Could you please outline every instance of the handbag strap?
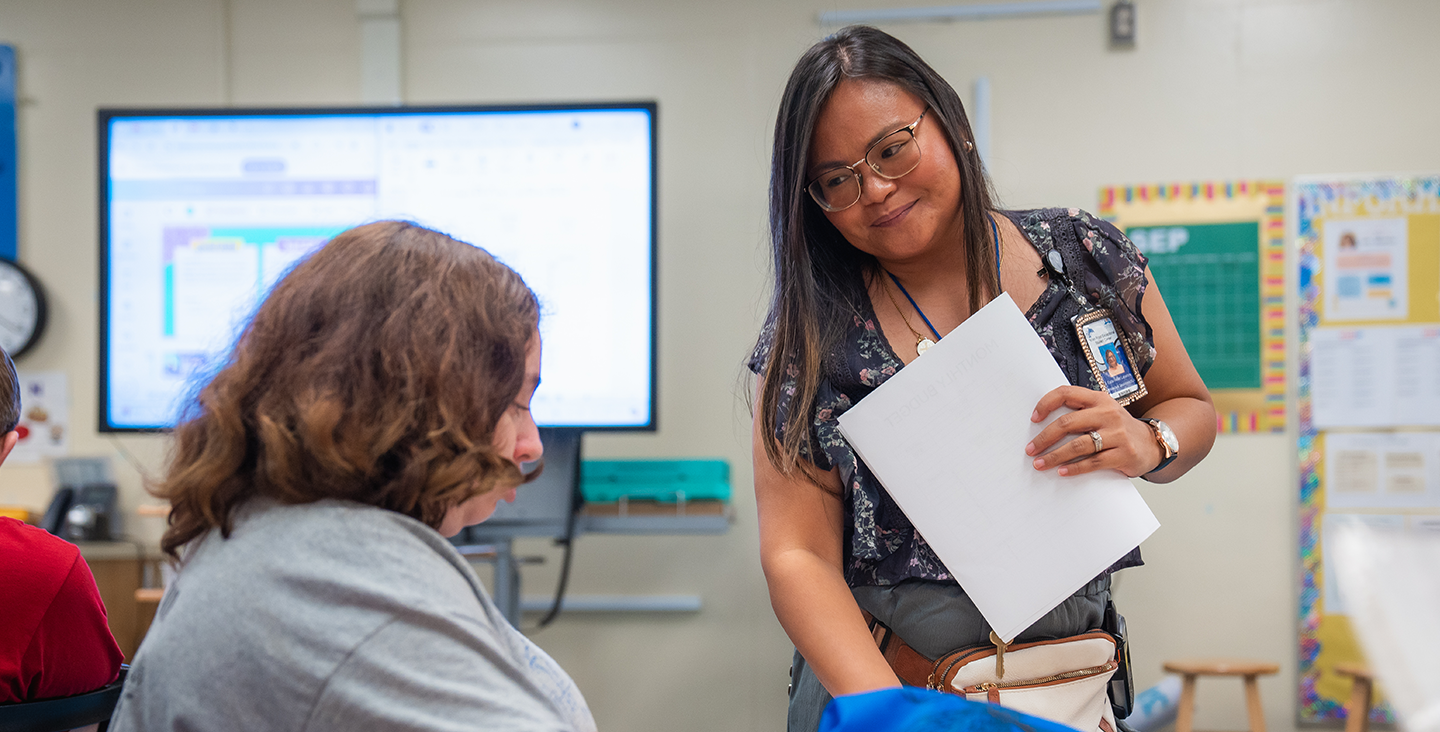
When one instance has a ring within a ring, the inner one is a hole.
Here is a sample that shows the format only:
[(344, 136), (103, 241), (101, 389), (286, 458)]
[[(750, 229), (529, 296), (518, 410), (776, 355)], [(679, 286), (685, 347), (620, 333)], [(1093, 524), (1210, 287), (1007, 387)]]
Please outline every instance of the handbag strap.
[(933, 681), (934, 661), (921, 654), (907, 644), (894, 632), (876, 619), (869, 612), (861, 611), (882, 654), (899, 679), (907, 685), (923, 688), (934, 688)]

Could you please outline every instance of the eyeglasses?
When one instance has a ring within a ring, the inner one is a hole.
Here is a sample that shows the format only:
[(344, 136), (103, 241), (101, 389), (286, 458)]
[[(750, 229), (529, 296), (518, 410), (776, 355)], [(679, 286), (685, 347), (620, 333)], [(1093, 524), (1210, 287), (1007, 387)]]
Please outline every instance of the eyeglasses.
[(825, 171), (808, 183), (806, 189), (819, 206), (830, 212), (837, 212), (848, 208), (858, 202), (862, 195), (862, 174), (857, 168), (863, 163), (881, 177), (890, 180), (897, 179), (913, 171), (921, 161), (921, 150), (915, 137), (915, 131), (929, 110), (928, 106), (914, 122), (887, 135), (869, 148), (863, 158), (851, 165), (834, 167)]

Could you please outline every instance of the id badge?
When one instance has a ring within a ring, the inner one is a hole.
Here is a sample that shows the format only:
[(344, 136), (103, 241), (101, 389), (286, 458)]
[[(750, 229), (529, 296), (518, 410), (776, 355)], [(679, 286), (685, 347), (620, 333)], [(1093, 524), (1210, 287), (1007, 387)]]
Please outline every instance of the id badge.
[(1123, 407), (1147, 395), (1146, 386), (1134, 366), (1134, 359), (1127, 344), (1120, 338), (1110, 312), (1103, 309), (1096, 309), (1079, 314), (1073, 321), (1088, 362), (1097, 382)]

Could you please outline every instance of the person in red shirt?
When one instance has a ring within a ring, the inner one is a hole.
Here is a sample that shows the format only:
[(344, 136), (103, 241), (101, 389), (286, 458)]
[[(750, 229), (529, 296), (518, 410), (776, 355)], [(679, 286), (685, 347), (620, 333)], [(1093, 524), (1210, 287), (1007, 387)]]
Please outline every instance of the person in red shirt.
[[(71, 696), (100, 688), (117, 679), (123, 656), (108, 627), (106, 612), (93, 577), (76, 545), (14, 519), (0, 517), (0, 704)], [(0, 435), (0, 464), (8, 456), (20, 437), (15, 429), (21, 413), (19, 382), (12, 359), (0, 348)]]

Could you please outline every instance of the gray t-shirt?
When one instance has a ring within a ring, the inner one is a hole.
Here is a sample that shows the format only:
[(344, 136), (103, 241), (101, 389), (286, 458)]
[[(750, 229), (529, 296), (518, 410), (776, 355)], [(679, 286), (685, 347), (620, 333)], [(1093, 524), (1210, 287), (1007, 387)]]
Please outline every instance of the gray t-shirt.
[(555, 730), (593, 732), (596, 725), (579, 690), (553, 660), (506, 622), (466, 561), (436, 531), (402, 514), (338, 500), (289, 507), (258, 499), (242, 509), (229, 539), (214, 531), (195, 546), (158, 609), (156, 619), (135, 658), (110, 729), (120, 732), (164, 730)]

